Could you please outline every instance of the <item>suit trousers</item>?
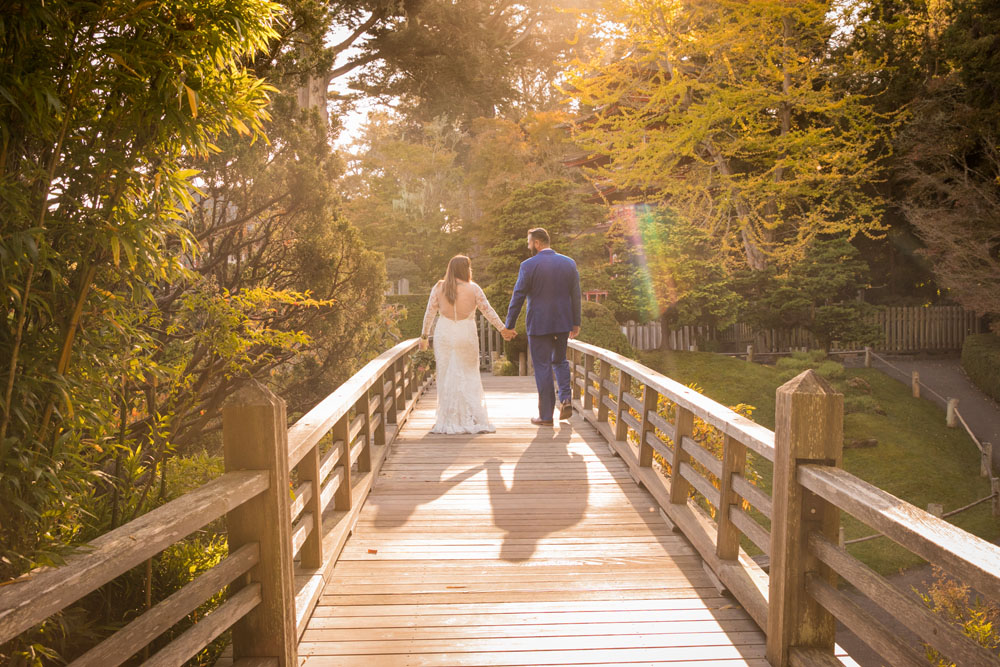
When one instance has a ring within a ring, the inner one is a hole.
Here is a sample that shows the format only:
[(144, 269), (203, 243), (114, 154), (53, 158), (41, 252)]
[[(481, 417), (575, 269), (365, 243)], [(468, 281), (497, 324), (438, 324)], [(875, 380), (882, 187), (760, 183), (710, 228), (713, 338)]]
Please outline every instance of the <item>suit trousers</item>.
[(566, 357), (568, 338), (568, 332), (529, 336), (529, 344), (538, 394), (539, 417), (543, 420), (553, 420), (556, 401), (556, 394), (553, 384), (553, 374), (558, 385), (558, 397), (561, 404), (572, 399), (570, 367)]

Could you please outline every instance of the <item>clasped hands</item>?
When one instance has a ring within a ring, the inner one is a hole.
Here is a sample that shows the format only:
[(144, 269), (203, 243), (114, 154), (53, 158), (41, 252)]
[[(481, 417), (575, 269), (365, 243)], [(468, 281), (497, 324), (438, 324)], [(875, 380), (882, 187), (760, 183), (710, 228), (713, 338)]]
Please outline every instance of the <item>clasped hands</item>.
[(516, 330), (504, 328), (500, 332), (505, 341), (509, 341), (513, 339), (517, 334)]

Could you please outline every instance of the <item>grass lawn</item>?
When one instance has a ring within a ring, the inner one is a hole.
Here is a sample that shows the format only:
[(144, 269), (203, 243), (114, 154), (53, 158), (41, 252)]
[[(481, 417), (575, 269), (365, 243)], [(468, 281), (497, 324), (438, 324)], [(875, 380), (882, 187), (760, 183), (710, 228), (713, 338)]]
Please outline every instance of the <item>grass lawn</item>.
[[(875, 438), (879, 443), (871, 449), (844, 449), (844, 469), (922, 509), (932, 502), (943, 503), (945, 513), (990, 494), (988, 481), (979, 475), (979, 453), (962, 429), (946, 428), (943, 410), (927, 400), (911, 398), (910, 389), (873, 369), (844, 369), (843, 376), (831, 381), (845, 396), (845, 404), (855, 403), (860, 409), (845, 415), (845, 443)], [(639, 354), (640, 362), (684, 384), (696, 384), (706, 395), (729, 407), (742, 402), (755, 406), (754, 421), (774, 429), (775, 391), (782, 383), (782, 370), (710, 353), (672, 352), (652, 352)], [(889, 574), (924, 562), (918, 557), (885, 538), (848, 546), (848, 551), (881, 573)], [(1000, 520), (992, 516), (989, 502), (947, 519), (959, 527), (993, 542), (1000, 536)], [(844, 512), (843, 521), (847, 540), (871, 534), (872, 530)], [(769, 462), (754, 462), (762, 477), (761, 486), (770, 491), (771, 473)]]

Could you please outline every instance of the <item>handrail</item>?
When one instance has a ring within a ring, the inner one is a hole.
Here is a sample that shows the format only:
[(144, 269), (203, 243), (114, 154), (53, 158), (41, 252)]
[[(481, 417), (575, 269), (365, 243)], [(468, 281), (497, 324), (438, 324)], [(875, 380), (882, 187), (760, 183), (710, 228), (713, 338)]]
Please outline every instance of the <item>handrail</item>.
[[(843, 397), (809, 370), (777, 389), (775, 433), (629, 358), (582, 342), (569, 341), (574, 406), (604, 436), (613, 452), (626, 462), (634, 478), (649, 490), (667, 522), (684, 532), (722, 588), (727, 588), (767, 633), (767, 657), (773, 665), (834, 663), (834, 619), (840, 620), (892, 664), (905, 664), (922, 654), (836, 588), (836, 574), (844, 577), (890, 616), (894, 616), (942, 654), (965, 665), (996, 665), (996, 657), (959, 631), (941, 631), (941, 621), (908, 592), (898, 588), (837, 546), (840, 511), (844, 511), (993, 599), (1000, 600), (1000, 548), (903, 501), (841, 469), (843, 438)], [(751, 484), (746, 471), (748, 448), (775, 465), (772, 496)], [(692, 436), (696, 417), (724, 434), (721, 458), (701, 446)], [(767, 574), (739, 546), (744, 536), (771, 557)], [(675, 405), (671, 424), (657, 406), (661, 396)], [(769, 528), (744, 509), (746, 505), (770, 520)], [(694, 500), (698, 498), (715, 508), (713, 518)], [(654, 469), (654, 452), (663, 464)]]
[[(430, 380), (409, 358), (419, 344), (415, 339), (400, 343), (373, 360), (289, 428), (283, 400), (255, 381), (229, 398), (222, 410), (225, 473), (220, 477), (92, 541), (85, 552), (70, 557), (64, 566), (41, 569), (0, 589), (0, 644), (12, 639), (212, 521), (225, 515), (230, 556), (73, 661), (74, 665), (120, 664), (228, 586), (229, 599), (149, 658), (151, 664), (182, 664), (232, 626), (234, 656), (290, 667), (296, 664), (298, 639), (355, 522), (390, 445)], [(293, 480), (295, 499), (288, 498)]]
[(290, 468), (295, 467), (310, 448), (315, 446), (340, 418), (349, 411), (363, 394), (398, 360), (416, 349), (419, 341), (414, 338), (398, 344), (367, 364), (347, 381), (325, 398), (289, 428), (288, 437), (289, 452), (288, 463)]
[(266, 472), (246, 470), (228, 473), (127, 523), (91, 541), (78, 553), (67, 558), (65, 565), (41, 569), (0, 590), (0, 644), (8, 641), (185, 537), (267, 489), (268, 481)]

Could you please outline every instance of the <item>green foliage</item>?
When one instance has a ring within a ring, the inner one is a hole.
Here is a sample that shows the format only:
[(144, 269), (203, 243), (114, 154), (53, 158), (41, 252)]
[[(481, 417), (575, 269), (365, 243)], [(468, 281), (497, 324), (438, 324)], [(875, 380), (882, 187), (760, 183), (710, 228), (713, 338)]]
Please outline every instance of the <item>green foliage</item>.
[[(581, 269), (593, 261), (602, 261), (604, 257), (603, 243), (599, 236), (587, 233), (603, 220), (605, 213), (603, 207), (587, 203), (572, 182), (562, 180), (548, 180), (515, 190), (498, 210), (488, 216), (490, 231), (488, 254), (490, 258), (489, 273), (492, 278), (485, 290), (490, 301), (502, 316), (506, 313), (506, 306), (517, 278), (520, 263), (529, 257), (526, 241), (528, 229), (542, 226), (549, 232), (553, 248), (574, 258)], [(597, 242), (596, 248), (588, 240)]]
[(519, 372), (518, 364), (511, 361), (506, 357), (501, 356), (495, 363), (492, 370), (493, 375), (500, 376), (517, 376)]
[(854, 235), (882, 230), (880, 197), (868, 186), (881, 175), (876, 150), (886, 143), (893, 122), (892, 112), (875, 113), (868, 95), (843, 90), (842, 82), (869, 78), (878, 71), (878, 63), (859, 54), (849, 58), (830, 48), (837, 30), (852, 19), (850, 4), (832, 10), (829, 3), (818, 0), (791, 3), (778, 0), (683, 3), (660, 0), (646, 3), (605, 2), (589, 16), (591, 28), (603, 38), (571, 65), (564, 90), (592, 114), (576, 124), (575, 136), (584, 149), (608, 158), (591, 172), (594, 179), (644, 199), (668, 203), (682, 217), (720, 242), (722, 261), (735, 259), (755, 270), (789, 265), (818, 234)]
[(963, 346), (961, 360), (963, 369), (975, 385), (995, 400), (1000, 401), (1000, 335), (992, 334), (977, 334), (966, 337)]
[(397, 295), (386, 297), (387, 304), (391, 310), (394, 323), (398, 329), (402, 340), (420, 337), (423, 323), (423, 319), (429, 295), (411, 294), (409, 295)]
[(627, 357), (632, 357), (634, 352), (620, 326), (609, 309), (601, 303), (587, 301), (582, 304), (582, 323), (578, 340), (616, 352)]
[(855, 248), (843, 236), (829, 239), (817, 239), (809, 245), (803, 258), (790, 266), (786, 273), (779, 274), (768, 271), (745, 273), (735, 278), (734, 283), (744, 300), (743, 317), (753, 325), (762, 328), (786, 328), (803, 327), (814, 334), (826, 350), (834, 340), (861, 345), (871, 344), (877, 341), (880, 334), (878, 327), (867, 317), (874, 312), (874, 307), (858, 300), (858, 292), (868, 284), (868, 267)]
[(648, 266), (646, 260), (641, 236), (638, 232), (638, 220), (647, 213), (645, 205), (618, 206), (619, 214), (613, 217), (611, 226), (606, 234), (606, 242), (614, 262), (603, 268), (609, 278), (607, 288), (610, 294), (607, 303), (620, 323), (631, 320), (646, 323), (658, 317), (659, 313)]
[[(995, 602), (985, 600), (977, 595), (973, 599), (970, 593), (970, 587), (951, 578), (940, 568), (934, 567), (935, 579), (928, 591), (919, 595), (928, 608), (955, 626), (981, 646), (991, 650), (995, 655), (1000, 656), (1000, 609)], [(927, 659), (936, 667), (956, 667), (957, 663), (948, 659), (929, 644), (925, 644)]]
[(724, 328), (735, 321), (740, 305), (740, 298), (732, 289), (731, 280), (719, 258), (717, 245), (709, 235), (667, 209), (662, 208), (639, 217), (639, 230), (652, 288), (656, 300), (661, 322), (667, 329), (687, 325), (703, 325), (718, 329)]

